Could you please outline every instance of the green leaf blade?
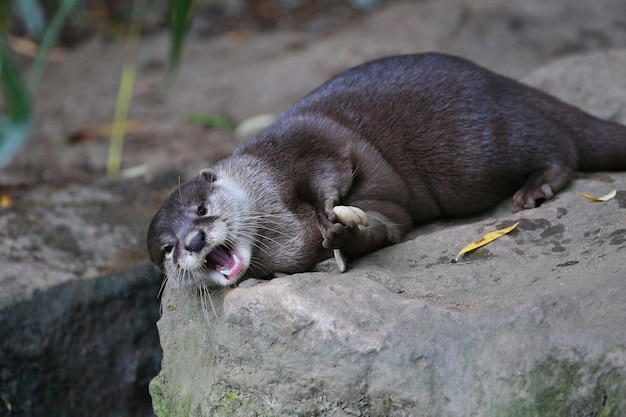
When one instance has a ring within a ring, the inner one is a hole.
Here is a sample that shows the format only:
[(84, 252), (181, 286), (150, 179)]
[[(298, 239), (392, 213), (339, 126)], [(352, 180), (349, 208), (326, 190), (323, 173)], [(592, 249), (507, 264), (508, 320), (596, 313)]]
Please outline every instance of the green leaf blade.
[(4, 99), (6, 112), (0, 121), (0, 168), (6, 165), (24, 145), (28, 139), (29, 134), (32, 123), (32, 114), (30, 94), (25, 86), (21, 81), (18, 70), (12, 61), (4, 42), (0, 46), (0, 86)]
[(37, 41), (41, 41), (44, 35), (46, 26), (45, 18), (43, 10), (40, 4), (35, 0), (13, 0), (16, 15), (22, 20), (28, 31)]
[(180, 62), (184, 40), (186, 34), (190, 24), (192, 15), (192, 11), (194, 4), (194, 0), (173, 0), (171, 5), (170, 26), (170, 45), (168, 67), (168, 78), (172, 77), (176, 71)]

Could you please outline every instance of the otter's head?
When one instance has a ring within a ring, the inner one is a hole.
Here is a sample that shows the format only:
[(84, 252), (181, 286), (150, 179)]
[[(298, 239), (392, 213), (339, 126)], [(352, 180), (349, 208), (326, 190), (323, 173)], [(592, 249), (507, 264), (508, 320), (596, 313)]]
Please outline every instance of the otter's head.
[(252, 248), (249, 238), (252, 234), (249, 226), (240, 220), (247, 218), (249, 200), (246, 194), (237, 183), (226, 177), (219, 177), (212, 169), (205, 169), (200, 172), (196, 178), (182, 185), (167, 198), (152, 220), (147, 233), (147, 244), (152, 262), (165, 274), (171, 285), (180, 286), (195, 285), (202, 288), (211, 288), (228, 286), (237, 283), (244, 275), (250, 264)]

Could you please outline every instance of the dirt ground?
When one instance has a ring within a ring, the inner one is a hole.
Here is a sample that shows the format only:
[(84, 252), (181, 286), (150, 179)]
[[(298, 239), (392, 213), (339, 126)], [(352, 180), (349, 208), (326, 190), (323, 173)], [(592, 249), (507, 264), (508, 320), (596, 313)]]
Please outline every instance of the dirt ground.
[[(517, 78), (557, 57), (594, 49), (626, 46), (626, 4), (621, 0), (596, 0), (591, 6), (587, 0), (534, 0), (513, 3), (503, 0), (424, 0), (388, 2), (385, 7), (356, 17), (314, 20), (331, 24), (302, 24), (299, 30), (292, 28), (263, 31), (240, 28), (215, 36), (201, 35), (196, 31), (189, 37), (178, 76), (170, 86), (163, 86), (168, 44), (167, 33), (153, 33), (142, 40), (137, 59), (138, 69), (129, 118), (141, 123), (141, 129), (127, 136), (123, 154), (123, 167), (150, 179), (153, 174), (175, 168), (187, 176), (231, 152), (238, 143), (232, 132), (209, 129), (187, 121), (190, 113), (217, 113), (239, 122), (256, 115), (279, 112), (333, 74), (369, 59), (390, 54), (437, 50), (466, 56), (490, 68)], [(19, 194), (20, 184), (47, 181), (62, 185), (74, 182), (84, 183), (104, 178), (109, 144), (105, 135), (69, 144), (68, 138), (85, 137), (84, 132), (112, 122), (122, 65), (129, 54), (124, 40), (111, 40), (96, 36), (74, 48), (62, 62), (48, 64), (36, 97), (36, 123), (32, 137), (26, 148), (0, 175), (0, 184), (17, 186), (13, 193)]]

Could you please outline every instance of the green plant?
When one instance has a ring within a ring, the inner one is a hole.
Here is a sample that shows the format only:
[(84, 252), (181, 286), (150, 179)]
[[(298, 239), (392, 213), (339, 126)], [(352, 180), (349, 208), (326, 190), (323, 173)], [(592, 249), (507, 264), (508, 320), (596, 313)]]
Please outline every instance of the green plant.
[(32, 113), (29, 93), (19, 76), (19, 72), (11, 60), (4, 39), (0, 45), (0, 81), (5, 107), (5, 113), (0, 120), (0, 168), (8, 163), (17, 152), (19, 151), (26, 141), (32, 124)]
[[(46, 59), (52, 48), (56, 44), (63, 24), (80, 3), (80, 0), (57, 0), (57, 7), (47, 26), (40, 0), (0, 0), (0, 88), (4, 105), (4, 113), (0, 118), (0, 169), (10, 162), (28, 140), (33, 121), (32, 98), (40, 79)], [(108, 176), (118, 176), (120, 169), (124, 135), (124, 124), (127, 119), (135, 76), (136, 46), (141, 30), (141, 19), (145, 10), (146, 0), (134, 0), (134, 21), (129, 24), (128, 39), (133, 54), (129, 54), (122, 70), (120, 85), (111, 135), (111, 142), (107, 170)], [(19, 18), (23, 23), (32, 37), (39, 42), (40, 47), (25, 84), (7, 46), (7, 38), (11, 23), (15, 18)], [(185, 36), (192, 15), (194, 0), (171, 0), (170, 31), (171, 39), (167, 80), (171, 79), (176, 72), (180, 59)]]
[[(45, 29), (42, 10), (37, 0), (17, 0), (12, 3), (7, 1), (2, 2), (0, 13), (0, 80), (5, 106), (5, 113), (0, 120), (0, 168), (7, 164), (24, 145), (28, 139), (33, 120), (32, 103), (32, 96), (37, 87), (47, 57), (51, 49), (56, 43), (63, 24), (69, 15), (76, 7), (80, 0), (59, 0), (58, 7), (49, 24)], [(34, 37), (40, 38), (41, 44), (34, 62), (31, 68), (27, 84), (23, 84), (18, 70), (11, 58), (6, 42), (12, 18), (12, 6), (17, 15), (24, 23)]]
[[(111, 178), (120, 175), (124, 138), (124, 126), (128, 119), (128, 115), (136, 71), (137, 46), (141, 32), (141, 20), (146, 9), (146, 0), (135, 0), (133, 12), (134, 18), (129, 27), (127, 41), (132, 52), (128, 54), (122, 72), (118, 93), (110, 142), (109, 155), (107, 163), (107, 175)], [(179, 64), (185, 35), (189, 26), (194, 2), (193, 0), (172, 0), (170, 19), (170, 50), (168, 64), (167, 80), (169, 81), (175, 74)]]

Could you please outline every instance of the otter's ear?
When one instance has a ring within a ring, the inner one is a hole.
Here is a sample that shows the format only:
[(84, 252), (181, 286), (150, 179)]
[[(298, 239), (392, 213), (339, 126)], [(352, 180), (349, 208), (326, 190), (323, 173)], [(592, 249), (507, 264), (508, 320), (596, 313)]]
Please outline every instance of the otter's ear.
[(204, 168), (206, 169), (203, 169), (199, 172), (197, 177), (199, 180), (203, 180), (209, 182), (209, 183), (214, 182), (216, 178), (216, 174), (214, 170), (209, 168)]

